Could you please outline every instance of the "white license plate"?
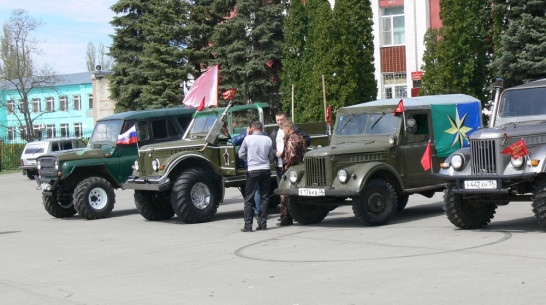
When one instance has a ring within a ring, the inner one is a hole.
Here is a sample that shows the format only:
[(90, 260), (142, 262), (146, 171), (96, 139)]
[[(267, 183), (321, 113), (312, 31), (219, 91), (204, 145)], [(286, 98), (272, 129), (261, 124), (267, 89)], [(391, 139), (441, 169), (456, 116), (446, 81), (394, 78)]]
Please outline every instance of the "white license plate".
[(298, 190), (298, 195), (303, 196), (325, 196), (325, 189), (306, 188), (301, 188), (299, 189)]
[(497, 180), (466, 180), (468, 181), (464, 181), (464, 188), (467, 189), (496, 189), (497, 187)]

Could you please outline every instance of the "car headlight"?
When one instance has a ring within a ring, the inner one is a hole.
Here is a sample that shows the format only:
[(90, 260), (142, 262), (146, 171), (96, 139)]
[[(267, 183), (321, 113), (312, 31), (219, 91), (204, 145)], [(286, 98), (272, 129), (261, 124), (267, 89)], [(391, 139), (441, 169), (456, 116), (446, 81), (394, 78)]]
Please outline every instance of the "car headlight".
[(38, 161), (37, 164), (37, 169), (40, 170), (41, 170), (41, 161)]
[(139, 165), (138, 160), (135, 160), (133, 167), (134, 170), (139, 171)]
[(158, 171), (159, 170), (161, 165), (159, 160), (158, 159), (154, 159), (152, 162), (152, 168), (154, 171)]
[(342, 183), (346, 183), (349, 179), (349, 172), (345, 169), (341, 169), (337, 172), (337, 176), (340, 182)]
[(298, 175), (296, 171), (291, 170), (291, 172), (290, 170), (288, 174), (289, 180), (290, 182), (294, 184), (295, 183), (298, 181)]
[(511, 159), (511, 163), (514, 168), (518, 169), (522, 168), (525, 163), (525, 157), (523, 156), (517, 159), (516, 159), (512, 157)]
[(451, 159), (451, 163), (453, 167), (456, 170), (461, 170), (464, 164), (464, 158), (463, 156), (459, 154), (454, 154)]
[(57, 171), (59, 170), (59, 163), (57, 159), (54, 164), (54, 168), (56, 172)]

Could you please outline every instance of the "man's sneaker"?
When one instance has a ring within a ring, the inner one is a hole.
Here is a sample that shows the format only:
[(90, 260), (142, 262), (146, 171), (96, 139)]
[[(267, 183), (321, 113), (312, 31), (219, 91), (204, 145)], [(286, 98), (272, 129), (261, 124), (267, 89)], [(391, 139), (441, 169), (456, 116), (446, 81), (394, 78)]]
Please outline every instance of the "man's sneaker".
[(241, 232), (252, 232), (252, 228), (243, 228), (242, 227)]
[(256, 227), (255, 231), (256, 230), (257, 231), (262, 230), (266, 230), (266, 225), (263, 225), (261, 226)]

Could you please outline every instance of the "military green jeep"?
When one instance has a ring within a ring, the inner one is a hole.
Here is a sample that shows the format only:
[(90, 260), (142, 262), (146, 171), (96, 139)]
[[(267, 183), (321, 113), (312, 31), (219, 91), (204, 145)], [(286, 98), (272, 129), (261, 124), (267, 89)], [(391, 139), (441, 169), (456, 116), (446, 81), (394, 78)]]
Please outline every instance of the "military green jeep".
[[(252, 121), (259, 120), (263, 123), (267, 132), (277, 128), (274, 112), (265, 102), (247, 105), (213, 109), (197, 112), (183, 140), (144, 146), (139, 148), (139, 157), (134, 166), (134, 173), (122, 186), (127, 189), (135, 189), (135, 205), (145, 219), (154, 221), (169, 219), (176, 214), (184, 223), (198, 223), (210, 221), (217, 211), (218, 207), (223, 200), (225, 187), (244, 188), (246, 181), (246, 169), (237, 154), (239, 147), (232, 144), (229, 138), (244, 132)], [(328, 141), (327, 126), (324, 122), (300, 124), (298, 125), (310, 135), (313, 145), (326, 145)], [(276, 186), (275, 170), (272, 164), (272, 185)]]
[[(445, 184), (442, 180), (431, 175), (430, 170), (425, 170), (423, 164), (437, 170), (447, 154), (437, 154), (434, 124), (435, 120), (450, 122), (448, 118), (443, 116), (436, 118), (432, 116), (431, 107), (453, 107), (458, 104), (473, 104), (479, 113), (479, 101), (473, 97), (459, 94), (453, 95), (429, 96), (410, 98), (404, 98), (401, 104), (399, 99), (379, 100), (338, 109), (333, 135), (329, 146), (313, 150), (305, 154), (303, 163), (289, 168), (282, 178), (280, 185), (275, 194), (289, 196), (288, 207), (293, 219), (302, 224), (312, 224), (321, 222), (331, 210), (341, 205), (352, 205), (355, 216), (365, 225), (381, 225), (389, 222), (397, 210), (401, 210), (406, 206), (409, 194), (420, 194), (431, 198), (435, 192), (443, 190)], [(393, 112), (402, 105), (405, 111), (399, 113)], [(430, 142), (430, 157), (424, 157)]]
[[(57, 154), (53, 153), (40, 156), (37, 160), (39, 175), (36, 180), (39, 188), (43, 190), (43, 204), (47, 212), (54, 217), (61, 218), (73, 216), (77, 212), (83, 217), (89, 219), (95, 219), (107, 217), (113, 209), (115, 201), (114, 188), (119, 188), (132, 172), (132, 166), (138, 155), (138, 145), (142, 145), (177, 139), (182, 137), (195, 112), (195, 108), (187, 108), (182, 107), (153, 110), (133, 111), (115, 114), (98, 120), (87, 147), (67, 152)], [(118, 136), (129, 130), (132, 126), (136, 127), (138, 143), (124, 144), (118, 143)]]

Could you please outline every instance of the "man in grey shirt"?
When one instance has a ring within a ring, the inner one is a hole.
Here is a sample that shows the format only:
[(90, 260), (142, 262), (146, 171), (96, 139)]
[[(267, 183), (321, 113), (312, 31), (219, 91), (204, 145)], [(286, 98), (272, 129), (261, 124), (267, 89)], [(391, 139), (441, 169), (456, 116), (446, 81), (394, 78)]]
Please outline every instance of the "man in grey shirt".
[(251, 123), (250, 134), (245, 137), (239, 151), (239, 157), (247, 162), (247, 170), (244, 201), (244, 220), (245, 224), (241, 232), (252, 232), (252, 227), (255, 203), (254, 198), (258, 185), (261, 199), (260, 208), (258, 212), (258, 226), (255, 230), (265, 230), (267, 226), (267, 217), (269, 205), (269, 199), (271, 179), (270, 161), (273, 160), (274, 154), (272, 145), (272, 141), (263, 130), (263, 124), (258, 121)]

